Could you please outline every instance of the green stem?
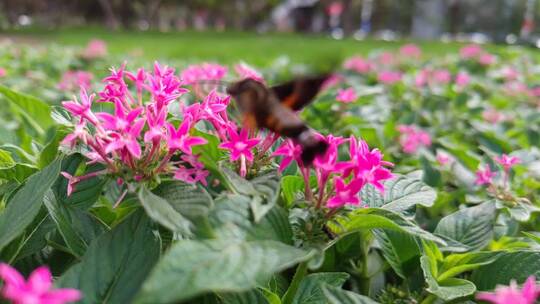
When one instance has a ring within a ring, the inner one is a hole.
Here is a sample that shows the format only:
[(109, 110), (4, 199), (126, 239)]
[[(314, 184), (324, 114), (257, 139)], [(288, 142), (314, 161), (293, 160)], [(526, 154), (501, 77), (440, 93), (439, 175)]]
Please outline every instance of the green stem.
[(302, 262), (304, 263), (299, 264), (297, 268), (294, 276), (289, 287), (284, 295), (282, 299), (282, 304), (291, 304), (302, 280), (306, 275), (307, 273), (307, 262)]

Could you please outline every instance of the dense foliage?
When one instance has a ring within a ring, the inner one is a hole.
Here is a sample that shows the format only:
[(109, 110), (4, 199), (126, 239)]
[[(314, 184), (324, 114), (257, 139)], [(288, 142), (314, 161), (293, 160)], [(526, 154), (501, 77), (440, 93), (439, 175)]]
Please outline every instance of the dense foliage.
[[(298, 144), (267, 131), (246, 129), (231, 97), (226, 95), (222, 84), (249, 77), (271, 85), (288, 79), (298, 70), (309, 74), (310, 67), (276, 63), (258, 70), (244, 63), (229, 67), (211, 63), (190, 65), (174, 62), (149, 63), (106, 57), (106, 45), (95, 40), (84, 50), (51, 47), (36, 49), (8, 45), (0, 50), (0, 122), (0, 274), (3, 297), (20, 304), (35, 298), (45, 303), (62, 303), (79, 299), (81, 303), (474, 303), (477, 299), (500, 303), (533, 303), (540, 290), (533, 279), (540, 274), (540, 235), (537, 215), (540, 184), (540, 92), (536, 86), (540, 66), (518, 49), (492, 55), (477, 45), (465, 46), (458, 54), (426, 59), (415, 45), (405, 45), (397, 53), (375, 52), (368, 58), (350, 57), (325, 85), (315, 102), (299, 114), (330, 145), (326, 154), (316, 158), (313, 165), (302, 164)], [(26, 283), (17, 271), (31, 276)]]

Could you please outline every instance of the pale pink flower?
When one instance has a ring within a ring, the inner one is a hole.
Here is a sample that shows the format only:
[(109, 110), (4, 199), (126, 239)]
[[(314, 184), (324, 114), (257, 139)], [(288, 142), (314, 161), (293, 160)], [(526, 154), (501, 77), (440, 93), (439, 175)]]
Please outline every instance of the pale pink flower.
[(503, 68), (502, 73), (506, 80), (506, 81), (510, 81), (517, 80), (519, 77), (519, 71), (513, 67), (506, 66), (508, 67)]
[(83, 120), (78, 123), (75, 127), (73, 132), (69, 134), (62, 140), (61, 144), (69, 147), (72, 148), (76, 145), (79, 140), (86, 145), (89, 135), (86, 129), (86, 121)]
[(336, 100), (340, 102), (346, 103), (350, 103), (356, 101), (358, 97), (356, 91), (351, 87), (350, 87), (346, 89), (339, 89), (336, 98)]
[(486, 121), (494, 124), (505, 120), (506, 118), (506, 116), (502, 113), (493, 108), (489, 108), (489, 109), (483, 111), (482, 114), (482, 118)]
[(344, 180), (340, 178), (335, 178), (334, 185), (335, 195), (333, 196), (327, 201), (326, 206), (329, 208), (339, 208), (347, 204), (352, 205), (359, 205), (361, 202), (360, 198), (358, 194), (361, 190), (365, 184), (364, 180), (360, 178), (352, 180), (349, 184), (345, 184)]
[(426, 69), (421, 69), (417, 74), (415, 78), (415, 85), (419, 88), (424, 87), (428, 82), (430, 74), (430, 71)]
[(245, 79), (250, 78), (257, 81), (262, 82), (264, 83), (264, 79), (260, 73), (250, 66), (244, 63), (240, 63), (240, 64), (235, 65), (235, 70), (238, 75), (239, 75), (240, 79)]
[(460, 72), (456, 75), (455, 80), (455, 82), (458, 87), (462, 88), (468, 85), (470, 81), (470, 77), (468, 73), (466, 72)]
[(520, 163), (521, 161), (521, 159), (515, 156), (509, 156), (505, 154), (503, 154), (499, 157), (496, 156), (494, 160), (498, 163), (503, 167), (504, 171), (508, 171), (515, 165)]
[(7, 73), (5, 68), (1, 68), (0, 66), (0, 78), (4, 77), (8, 74)]
[(373, 63), (359, 56), (355, 56), (346, 60), (343, 66), (346, 70), (347, 69), (354, 71), (361, 74), (365, 74), (370, 72), (373, 68)]
[(477, 170), (476, 175), (476, 179), (475, 184), (478, 185), (488, 185), (492, 183), (493, 179), (494, 176), (495, 178), (496, 173), (491, 171), (491, 170), (488, 164), (484, 169), (481, 169)]
[(202, 82), (206, 82), (219, 81), (225, 77), (228, 71), (227, 67), (212, 63), (204, 63), (200, 65), (192, 65), (183, 70), (181, 74), (181, 78), (183, 82), (190, 85), (194, 85)]
[(474, 44), (470, 44), (470, 45), (465, 46), (460, 49), (460, 54), (461, 58), (466, 59), (477, 57), (481, 54), (483, 50), (482, 49), (479, 45)]
[(476, 299), (490, 302), (496, 304), (532, 304), (536, 303), (536, 299), (540, 296), (540, 286), (537, 285), (534, 276), (530, 276), (525, 282), (521, 290), (519, 288), (515, 280), (511, 281), (509, 286), (497, 286), (494, 292), (480, 292), (476, 295)]
[(439, 84), (447, 84), (451, 81), (452, 77), (449, 71), (445, 69), (441, 69), (433, 71), (433, 77), (432, 75), (434, 82), (435, 82)]
[(63, 289), (53, 289), (53, 279), (49, 270), (46, 266), (42, 266), (36, 269), (32, 272), (27, 280), (14, 268), (9, 265), (4, 263), (0, 263), (0, 277), (4, 282), (1, 293), (4, 298), (11, 301), (16, 304), (60, 304), (78, 301), (83, 297), (79, 290), (67, 288)]
[(451, 157), (447, 154), (442, 152), (437, 152), (436, 159), (440, 166), (444, 166), (448, 164), (452, 161)]
[(88, 91), (91, 87), (91, 82), (93, 78), (93, 74), (86, 71), (78, 70), (76, 71), (67, 71), (63, 74), (61, 79), (57, 86), (59, 90), (66, 91), (74, 91), (83, 88)]
[(395, 62), (395, 55), (390, 52), (382, 52), (377, 58), (378, 61), (383, 65), (388, 65), (386, 66), (393, 65)]
[(421, 49), (415, 44), (410, 43), (402, 46), (399, 51), (402, 56), (409, 57), (416, 59), (420, 58), (422, 53)]
[(190, 184), (194, 184), (198, 182), (206, 186), (207, 184), (206, 178), (209, 174), (208, 170), (204, 170), (196, 168), (187, 168), (183, 166), (179, 166), (174, 172), (174, 177), (175, 179), (183, 181)]
[(509, 95), (513, 96), (520, 95), (529, 95), (530, 91), (528, 87), (525, 83), (518, 81), (512, 81), (508, 82), (505, 82), (503, 88), (504, 92)]
[(90, 59), (94, 59), (106, 57), (108, 52), (107, 51), (107, 46), (105, 41), (98, 39), (91, 39), (82, 54), (83, 58)]
[(479, 63), (485, 66), (488, 66), (494, 64), (496, 60), (496, 57), (493, 55), (488, 53), (484, 53), (478, 58)]
[(400, 143), (404, 152), (410, 154), (414, 153), (421, 147), (427, 147), (431, 146), (431, 136), (426, 132), (417, 128), (416, 126), (408, 125), (400, 125), (397, 130), (401, 133), (400, 138)]
[(390, 85), (398, 82), (401, 81), (402, 75), (400, 72), (394, 71), (383, 71), (378, 74), (378, 81), (384, 84)]

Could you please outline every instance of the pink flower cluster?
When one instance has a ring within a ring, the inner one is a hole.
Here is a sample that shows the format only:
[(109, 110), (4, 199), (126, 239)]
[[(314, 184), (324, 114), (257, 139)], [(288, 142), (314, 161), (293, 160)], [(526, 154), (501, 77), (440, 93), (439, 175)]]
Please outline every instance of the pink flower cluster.
[(199, 65), (192, 65), (183, 70), (181, 74), (181, 78), (184, 83), (190, 85), (196, 85), (202, 82), (209, 81), (221, 81), (226, 75), (228, 70), (227, 67), (222, 66), (218, 64), (208, 63), (204, 63)]
[(343, 103), (350, 103), (356, 101), (358, 97), (356, 91), (353, 89), (355, 88), (349, 87), (351, 88), (342, 89), (338, 89), (336, 100)]
[(509, 286), (498, 286), (493, 293), (485, 292), (481, 292), (477, 294), (476, 299), (490, 302), (496, 304), (534, 304), (540, 295), (540, 285), (536, 285), (536, 281), (534, 276), (530, 276), (523, 285), (521, 289), (518, 286), (515, 280), (511, 281)]
[(379, 71), (377, 78), (379, 82), (383, 84), (390, 85), (400, 82), (402, 78), (402, 74), (401, 72), (393, 71), (381, 71), (380, 73)]
[(413, 125), (399, 125), (397, 129), (400, 133), (400, 137), (399, 141), (401, 145), (404, 152), (410, 154), (416, 153), (420, 147), (428, 147), (432, 145), (431, 136), (426, 132)]
[[(188, 90), (181, 87), (182, 83), (171, 68), (161, 66), (156, 62), (152, 73), (140, 68), (136, 73), (127, 72), (123, 64), (118, 70), (112, 69), (110, 75), (104, 79), (105, 87), (98, 94), (96, 102), (111, 104), (114, 112), (93, 112), (92, 105), (97, 97), (93, 94), (88, 95), (85, 89), (81, 89), (80, 100), (64, 101), (63, 106), (78, 120), (74, 131), (63, 140), (63, 144), (72, 147), (78, 144), (84, 145), (85, 156), (93, 163), (103, 163), (108, 169), (93, 174), (109, 174), (118, 178), (120, 182), (150, 180), (160, 174), (171, 174), (187, 182), (197, 182), (206, 183), (207, 173), (192, 151), (193, 146), (205, 144), (206, 139), (191, 135), (195, 125), (205, 115), (194, 115), (185, 108), (183, 120), (179, 121), (169, 113), (169, 106)], [(69, 184), (71, 192), (76, 184), (89, 176), (75, 177), (64, 174), (70, 180)], [(176, 154), (180, 154), (179, 160), (171, 161)], [(203, 107), (210, 107), (207, 102)]]
[(343, 65), (344, 68), (350, 70), (354, 71), (361, 74), (365, 74), (368, 73), (374, 69), (374, 64), (370, 62), (370, 61), (359, 56), (355, 56), (346, 60)]
[[(348, 139), (331, 135), (325, 136), (319, 135), (330, 145), (326, 154), (316, 158), (313, 166), (317, 179), (319, 188), (316, 197), (309, 186), (310, 168), (303, 165), (300, 157), (302, 149), (291, 140), (287, 140), (274, 152), (274, 156), (281, 156), (282, 160), (279, 168), (281, 172), (295, 160), (304, 178), (306, 189), (306, 198), (317, 202), (317, 207), (325, 206), (332, 209), (339, 208), (347, 204), (356, 205), (361, 205), (359, 193), (365, 185), (370, 184), (383, 193), (384, 188), (382, 181), (390, 179), (394, 176), (387, 167), (393, 167), (392, 163), (383, 160), (383, 154), (377, 149), (370, 150), (366, 142), (362, 140), (358, 141), (353, 135)], [(339, 147), (347, 143), (349, 147), (348, 160), (342, 161), (338, 158)]]
[(467, 60), (475, 60), (482, 65), (487, 66), (494, 64), (496, 60), (495, 56), (482, 49), (481, 46), (474, 44), (465, 46), (460, 49), (460, 55), (462, 59)]
[(32, 272), (27, 280), (14, 268), (4, 263), (0, 263), (0, 279), (4, 282), (1, 291), (1, 295), (7, 300), (9, 300), (16, 304), (60, 304), (78, 301), (82, 296), (81, 292), (75, 289), (52, 289), (52, 276), (48, 268), (44, 266), (39, 267)]
[(91, 87), (91, 83), (93, 78), (93, 74), (89, 72), (80, 70), (73, 71), (69, 70), (64, 73), (60, 81), (57, 86), (59, 90), (71, 92), (78, 90), (79, 88), (83, 88), (88, 91)]
[[(499, 164), (502, 168), (504, 173), (504, 186), (507, 186), (511, 168), (522, 162), (518, 157), (513, 156), (509, 156), (505, 154), (500, 155), (502, 156), (497, 156), (494, 158), (495, 162)], [(475, 185), (490, 185), (493, 183), (493, 179), (496, 175), (496, 172), (491, 171), (491, 169), (487, 164), (483, 169), (479, 169), (476, 173), (476, 178)]]
[(107, 51), (107, 46), (105, 41), (98, 39), (91, 39), (82, 54), (82, 57), (89, 60), (101, 58), (106, 57), (108, 52)]
[(401, 55), (407, 58), (419, 59), (421, 57), (422, 53), (421, 49), (416, 45), (414, 44), (409, 43), (402, 46), (399, 51)]

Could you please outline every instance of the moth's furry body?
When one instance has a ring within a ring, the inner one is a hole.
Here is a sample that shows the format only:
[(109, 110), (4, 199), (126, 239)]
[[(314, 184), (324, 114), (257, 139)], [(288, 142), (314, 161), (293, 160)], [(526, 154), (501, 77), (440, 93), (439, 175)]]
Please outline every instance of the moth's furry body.
[(246, 79), (233, 84), (227, 88), (227, 93), (234, 97), (239, 108), (244, 116), (245, 124), (251, 128), (265, 128), (286, 137), (288, 137), (300, 144), (303, 150), (302, 155), (302, 160), (306, 165), (311, 163), (316, 156), (325, 152), (327, 148), (327, 143), (317, 137), (314, 131), (307, 126), (304, 121), (299, 118), (294, 111), (299, 110), (313, 99), (318, 92), (322, 84), (327, 77), (323, 76), (321, 77), (300, 79), (293, 82), (270, 88), (267, 87), (262, 83), (252, 79)]

